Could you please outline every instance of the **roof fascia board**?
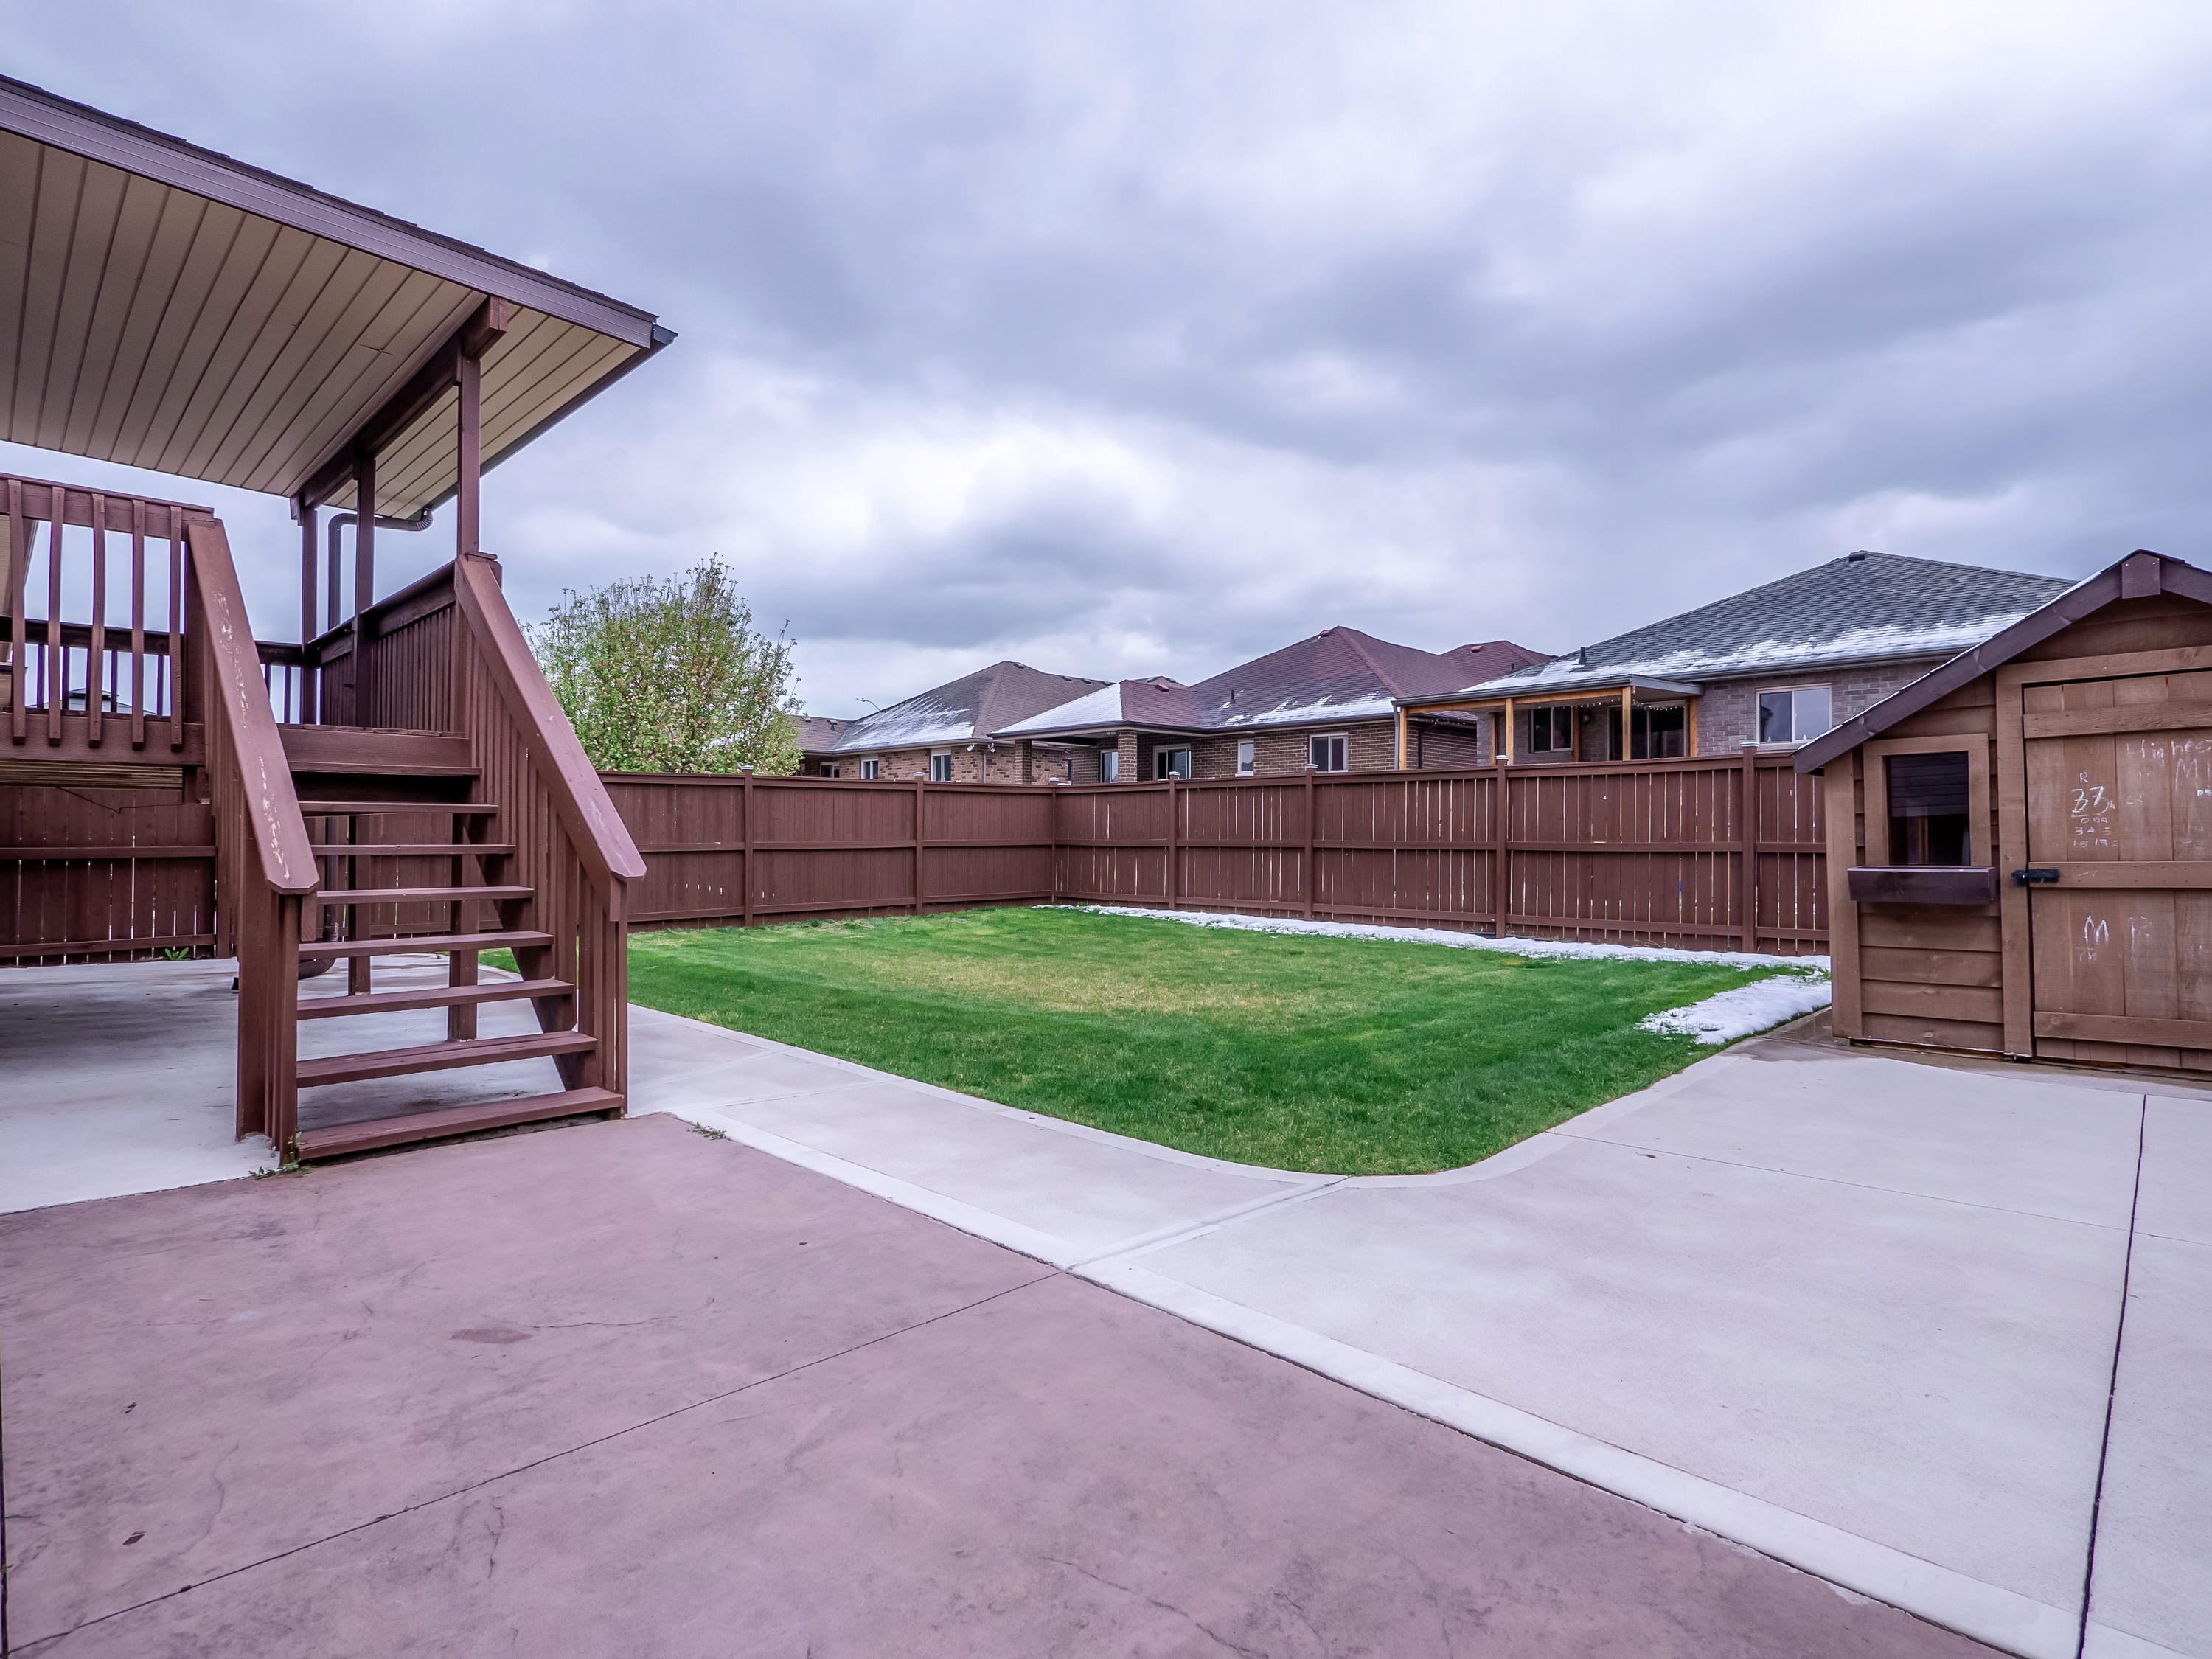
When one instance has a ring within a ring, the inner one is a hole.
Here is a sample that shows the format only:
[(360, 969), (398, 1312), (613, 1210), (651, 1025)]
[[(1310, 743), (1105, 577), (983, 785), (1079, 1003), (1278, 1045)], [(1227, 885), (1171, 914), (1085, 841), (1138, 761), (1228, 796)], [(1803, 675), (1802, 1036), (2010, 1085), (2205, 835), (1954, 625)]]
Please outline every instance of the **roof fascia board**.
[(514, 302), (643, 348), (652, 343), (652, 314), (541, 271), (114, 116), (0, 76), (0, 127), (33, 140)]
[(1947, 660), (1878, 703), (1800, 749), (1793, 763), (1797, 773), (1810, 773), (1932, 702), (2010, 660), (2023, 651), (2120, 599), (2122, 562), (2074, 586), (2000, 633)]
[(1396, 699), (1394, 706), (1412, 712), (1438, 707), (1449, 708), (1502, 707), (1506, 701), (1532, 704), (1594, 698), (1630, 689), (1665, 696), (1700, 696), (1705, 690), (1703, 682), (1676, 681), (1643, 675), (1600, 677), (1565, 685), (1507, 690), (1474, 687), (1459, 692)]

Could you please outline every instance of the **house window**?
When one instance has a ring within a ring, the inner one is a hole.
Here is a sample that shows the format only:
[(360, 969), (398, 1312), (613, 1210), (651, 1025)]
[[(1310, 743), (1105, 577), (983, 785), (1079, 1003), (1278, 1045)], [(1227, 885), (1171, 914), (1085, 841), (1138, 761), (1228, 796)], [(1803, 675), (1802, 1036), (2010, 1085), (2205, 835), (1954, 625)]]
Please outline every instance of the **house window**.
[(935, 750), (931, 753), (929, 775), (930, 781), (937, 782), (950, 782), (952, 779), (952, 756), (950, 750)]
[(1254, 775), (1256, 765), (1256, 744), (1251, 740), (1239, 740), (1237, 745), (1236, 772), (1240, 776)]
[(1969, 756), (1964, 751), (1893, 754), (1885, 757), (1891, 864), (1909, 866), (1968, 866), (1971, 862)]
[(878, 758), (863, 759), (860, 763), (860, 775), (861, 779), (872, 781), (879, 778), (880, 762)]
[(1120, 755), (1118, 750), (1101, 750), (1099, 756), (1099, 774), (1101, 781), (1109, 783), (1118, 781)]
[(823, 777), (834, 779), (841, 776), (841, 769), (839, 763), (823, 763), (821, 768), (820, 774)]
[(1669, 708), (1634, 708), (1632, 712), (1632, 759), (1681, 758), (1686, 755), (1686, 708), (1680, 705)]
[(1570, 705), (1536, 708), (1530, 710), (1530, 735), (1528, 747), (1531, 752), (1571, 754), (1573, 747), (1573, 709)]
[(1764, 744), (1781, 744), (1808, 742), (1828, 731), (1832, 726), (1831, 689), (1826, 685), (1761, 692), (1759, 698), (1759, 742)]
[(1159, 781), (1170, 778), (1188, 779), (1192, 775), (1192, 750), (1188, 747), (1158, 750), (1154, 751), (1155, 778)]
[(1347, 738), (1345, 733), (1314, 735), (1310, 741), (1310, 765), (1322, 772), (1344, 772), (1347, 770)]

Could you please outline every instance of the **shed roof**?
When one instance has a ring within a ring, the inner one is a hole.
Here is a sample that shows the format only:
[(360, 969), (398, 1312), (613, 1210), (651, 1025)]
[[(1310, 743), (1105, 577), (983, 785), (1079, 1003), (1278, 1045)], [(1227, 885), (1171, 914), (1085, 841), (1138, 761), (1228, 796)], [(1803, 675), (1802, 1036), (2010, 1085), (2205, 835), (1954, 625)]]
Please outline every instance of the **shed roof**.
[(932, 744), (965, 744), (986, 739), (1003, 727), (1030, 714), (1103, 687), (1105, 682), (1044, 672), (1017, 662), (1003, 660), (848, 723), (829, 752), (854, 753)]
[(2064, 579), (1869, 552), (1851, 554), (1512, 673), (1468, 686), (1462, 695), (1531, 696), (1611, 687), (1639, 679), (1680, 682), (1811, 668), (1844, 662), (1946, 656), (1997, 633), (2070, 586)]
[(1356, 629), (1336, 626), (1188, 686), (1166, 678), (1123, 681), (1064, 707), (1049, 709), (1001, 732), (1020, 737), (1132, 727), (1195, 733), (1389, 717), (1397, 698), (1449, 690), (1492, 665), (1507, 669), (1542, 660), (1541, 653), (1507, 641), (1484, 641), (1436, 653), (1377, 638)]
[[(350, 484), (343, 447), (490, 297), (511, 303), (510, 325), (482, 359), (482, 464), (494, 465), (673, 337), (650, 313), (544, 272), (12, 79), (0, 82), (0, 397), (7, 400), (0, 435), (23, 444), (275, 495), (296, 495), (319, 477), (323, 500)], [(377, 511), (404, 518), (448, 497), (457, 486), (456, 394), (447, 390), (380, 446)]]
[(1797, 751), (1793, 764), (1799, 773), (1813, 771), (1947, 695), (2002, 665), (2065, 628), (2121, 599), (2152, 597), (2164, 592), (2212, 605), (2212, 574), (2185, 562), (2140, 550), (2082, 581), (2067, 586), (2050, 601), (1988, 639), (1976, 643), (1852, 719), (1844, 722)]

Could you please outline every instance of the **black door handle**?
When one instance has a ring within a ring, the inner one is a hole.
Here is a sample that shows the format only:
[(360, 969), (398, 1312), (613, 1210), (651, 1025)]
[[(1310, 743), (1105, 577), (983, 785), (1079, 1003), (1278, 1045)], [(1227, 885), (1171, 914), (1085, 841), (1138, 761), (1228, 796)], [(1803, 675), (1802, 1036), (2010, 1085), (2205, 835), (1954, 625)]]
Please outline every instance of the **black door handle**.
[(2060, 881), (2060, 870), (2050, 867), (2032, 867), (2014, 870), (2012, 873), (2012, 879), (2017, 884), (2024, 887), (2037, 884), (2055, 884)]

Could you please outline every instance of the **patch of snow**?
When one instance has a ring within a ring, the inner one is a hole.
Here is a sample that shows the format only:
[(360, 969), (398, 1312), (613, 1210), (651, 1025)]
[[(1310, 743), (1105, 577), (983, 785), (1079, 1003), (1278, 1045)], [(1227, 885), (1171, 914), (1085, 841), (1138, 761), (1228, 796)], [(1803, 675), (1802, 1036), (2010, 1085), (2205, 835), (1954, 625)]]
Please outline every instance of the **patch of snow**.
[(1117, 684), (1108, 685), (1071, 702), (1027, 718), (1002, 729), (1007, 733), (1060, 729), (1092, 725), (1121, 724), (1124, 720), (1121, 686)]
[(1716, 994), (1696, 1004), (1650, 1015), (1639, 1023), (1639, 1029), (1657, 1034), (1695, 1036), (1701, 1044), (1719, 1045), (1759, 1032), (1830, 1006), (1832, 988), (1826, 975), (1779, 975)]
[(1392, 714), (1395, 702), (1385, 692), (1341, 701), (1325, 700), (1300, 705), (1282, 703), (1264, 711), (1246, 713), (1240, 709), (1218, 722), (1224, 727), (1379, 717)]
[(1581, 665), (1571, 655), (1468, 688), (1468, 691), (1539, 690), (1553, 686), (1632, 677), (1681, 679), (1711, 674), (1816, 665), (1823, 661), (1877, 656), (1954, 654), (1994, 636), (2032, 612), (2032, 609), (1991, 614), (1964, 623), (1917, 629), (1892, 626), (1864, 626), (1823, 639), (1790, 642), (1767, 641), (1722, 652), (1691, 647), (1643, 660)]
[[(1201, 912), (1099, 905), (1036, 906), (1073, 909), (1101, 915), (1175, 921), (1195, 926), (1291, 935), (1352, 938), (1435, 945), (1512, 954), (1526, 957), (1667, 962), (1746, 969), (1781, 968), (1827, 973), (1831, 960), (1826, 956), (1789, 957), (1737, 951), (1695, 951), (1678, 948), (1487, 936), (1452, 930), (1399, 927)], [(1828, 998), (1825, 977), (1820, 981), (1822, 1006)]]
[(898, 705), (859, 720), (841, 734), (833, 748), (839, 750), (969, 742), (974, 738), (974, 711), (931, 704), (911, 707)]

